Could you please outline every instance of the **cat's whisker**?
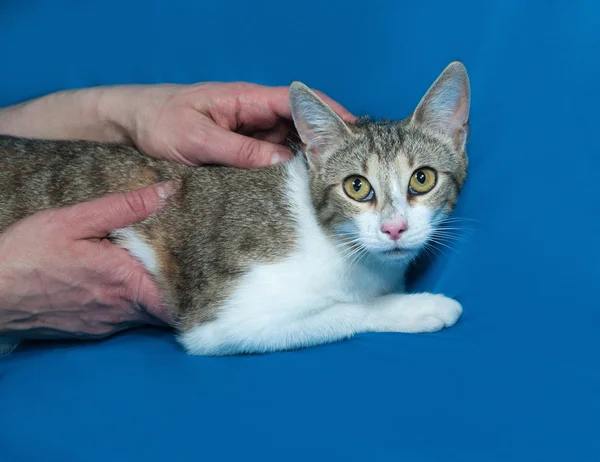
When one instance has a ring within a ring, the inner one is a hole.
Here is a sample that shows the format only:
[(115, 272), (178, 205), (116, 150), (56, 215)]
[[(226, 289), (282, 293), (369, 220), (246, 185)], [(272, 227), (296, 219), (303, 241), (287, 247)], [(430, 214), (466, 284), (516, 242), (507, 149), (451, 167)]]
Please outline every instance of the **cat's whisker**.
[(463, 232), (466, 230), (463, 228), (455, 228), (437, 227), (439, 228), (434, 228), (433, 232), (453, 232), (457, 233), (459, 232)]
[(438, 250), (430, 244), (429, 243), (425, 243), (423, 247), (423, 250), (429, 255), (433, 257), (435, 257), (435, 250)]
[(358, 233), (354, 233), (356, 234), (349, 234), (341, 235), (329, 234), (328, 236), (334, 241), (340, 241), (344, 242), (351, 241), (355, 241), (359, 239), (360, 238), (360, 234)]
[(479, 220), (467, 217), (447, 217), (449, 218), (435, 219), (434, 222), (441, 223), (465, 222), (479, 222)]
[(349, 243), (342, 243), (338, 245), (334, 246), (334, 249), (340, 252), (344, 252), (349, 249), (353, 249), (361, 245), (357, 242), (351, 242)]
[(353, 242), (357, 242), (359, 241), (359, 237), (355, 237), (353, 238), (339, 238), (338, 241), (340, 241), (342, 243)]
[(441, 253), (444, 257), (449, 258), (448, 254), (446, 253), (444, 249), (437, 247), (430, 243), (426, 243), (426, 247), (431, 251), (431, 255), (435, 257), (436, 253), (437, 252)]
[(463, 239), (466, 237), (460, 233), (453, 231), (436, 231), (431, 233), (431, 236), (436, 237), (444, 237), (452, 239), (456, 238), (459, 239)]
[(346, 274), (351, 274), (353, 270), (358, 264), (361, 258), (362, 258), (368, 253), (368, 249), (364, 247), (362, 247), (355, 258), (351, 262), (347, 271)]
[(441, 235), (458, 236), (462, 236), (462, 233), (461, 233), (457, 231), (438, 230), (434, 230), (436, 231), (432, 232), (432, 235)]
[(359, 245), (359, 246), (352, 248), (349, 251), (342, 254), (342, 262), (346, 262), (357, 253), (361, 251), (363, 247)]
[(438, 230), (436, 229), (443, 230), (448, 230), (461, 231), (465, 231), (466, 229), (467, 228), (459, 227), (453, 227), (439, 226), (434, 229)]
[(436, 255), (436, 250), (438, 250), (431, 245), (432, 244), (425, 243), (422, 248), (418, 255), (423, 256), (422, 251), (426, 257), (429, 257), (434, 258)]
[(358, 239), (340, 239), (340, 242), (336, 243), (331, 247), (337, 250), (342, 251), (348, 248), (353, 248), (359, 245), (360, 245), (360, 243)]
[(431, 256), (435, 257), (437, 248), (432, 245), (428, 243), (426, 243), (425, 249), (428, 251)]
[(438, 233), (432, 233), (431, 237), (435, 238), (439, 238), (443, 240), (445, 239), (449, 241), (454, 241), (465, 242), (466, 238), (463, 236), (450, 234)]
[(479, 223), (475, 223), (459, 221), (448, 222), (446, 221), (434, 221), (430, 224), (434, 227), (448, 228), (451, 227), (459, 226), (463, 229), (477, 229)]
[(362, 252), (368, 250), (364, 246), (358, 243), (354, 247), (350, 248), (349, 251), (342, 253), (342, 263), (346, 265), (346, 270), (343, 272), (347, 275), (348, 269), (353, 262), (356, 257)]
[(451, 226), (437, 226), (433, 228), (433, 230), (452, 231), (458, 231), (463, 232), (468, 230), (469, 229), (461, 226), (459, 227), (455, 226), (449, 227)]
[(350, 261), (349, 257), (345, 262), (345, 268), (342, 273), (342, 280), (346, 280), (348, 276), (349, 277), (351, 278), (351, 266), (355, 259), (359, 256), (360, 252), (360, 250), (352, 256)]
[(448, 249), (458, 253), (458, 252), (456, 249), (449, 245), (439, 240), (435, 239), (430, 239), (430, 243), (431, 242), (435, 244), (440, 245)]
[(436, 221), (441, 222), (448, 222), (463, 221), (467, 221), (480, 222), (479, 220), (467, 217), (446, 217), (448, 218), (443, 218), (439, 220)]
[(343, 247), (349, 248), (353, 248), (357, 246), (360, 246), (361, 244), (359, 239), (351, 239), (353, 240), (349, 240), (343, 241), (335, 245), (334, 248), (345, 248)]
[(451, 238), (458, 238), (462, 239), (466, 236), (461, 233), (454, 231), (436, 231), (431, 233), (431, 236), (443, 236)]
[(468, 231), (464, 228), (452, 227), (437, 227), (432, 230), (432, 233), (438, 233), (455, 234), (457, 235), (462, 234), (466, 231)]
[(362, 250), (360, 247), (355, 249), (354, 249), (350, 252), (347, 253), (342, 256), (342, 262), (343, 264), (347, 264), (354, 256)]

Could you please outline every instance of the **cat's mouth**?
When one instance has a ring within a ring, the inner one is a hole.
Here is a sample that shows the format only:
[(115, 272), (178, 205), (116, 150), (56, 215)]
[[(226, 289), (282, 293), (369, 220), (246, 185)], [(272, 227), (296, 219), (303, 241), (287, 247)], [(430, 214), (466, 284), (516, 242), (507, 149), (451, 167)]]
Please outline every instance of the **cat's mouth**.
[(396, 247), (395, 248), (387, 249), (383, 251), (383, 254), (390, 257), (396, 258), (405, 257), (413, 254), (412, 250), (404, 248), (400, 248)]

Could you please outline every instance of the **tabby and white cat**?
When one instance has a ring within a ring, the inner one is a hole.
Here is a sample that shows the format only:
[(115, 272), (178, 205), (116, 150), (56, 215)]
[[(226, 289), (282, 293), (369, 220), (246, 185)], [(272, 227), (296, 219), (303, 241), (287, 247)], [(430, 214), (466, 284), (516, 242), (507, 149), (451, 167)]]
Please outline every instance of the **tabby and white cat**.
[(461, 304), (440, 294), (404, 294), (404, 277), (409, 266), (454, 207), (466, 177), (467, 159), (465, 148), (469, 130), (470, 86), (464, 65), (455, 61), (438, 77), (409, 118), (395, 122), (360, 119), (354, 124), (345, 123), (312, 91), (297, 81), (290, 86), (291, 111), (303, 145), (290, 163), (246, 171), (223, 166), (191, 167), (150, 158), (126, 146), (79, 141), (50, 141), (0, 136), (0, 233), (12, 223), (43, 208), (68, 205), (174, 178), (179, 186), (162, 210), (145, 221), (114, 233), (110, 239), (136, 256), (155, 277), (166, 297), (178, 338), (187, 352), (200, 355), (222, 355), (294, 349), (341, 340), (362, 332), (432, 332), (453, 325), (462, 314)]

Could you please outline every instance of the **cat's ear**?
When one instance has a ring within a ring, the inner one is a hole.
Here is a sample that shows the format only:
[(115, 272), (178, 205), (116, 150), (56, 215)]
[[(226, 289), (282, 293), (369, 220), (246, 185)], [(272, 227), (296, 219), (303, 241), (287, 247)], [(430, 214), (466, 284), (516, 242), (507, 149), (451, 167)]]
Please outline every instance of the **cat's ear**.
[(344, 139), (353, 134), (346, 124), (320, 97), (305, 85), (299, 82), (293, 82), (290, 87), (289, 95), (291, 111), (295, 126), (302, 141), (306, 146), (307, 155), (310, 161), (318, 161), (326, 156), (334, 149), (342, 143)]
[(464, 149), (469, 133), (470, 87), (468, 75), (465, 67), (462, 63), (455, 61), (446, 67), (429, 89), (418, 105), (412, 116), (412, 122), (428, 130), (432, 131), (450, 139), (459, 150)]

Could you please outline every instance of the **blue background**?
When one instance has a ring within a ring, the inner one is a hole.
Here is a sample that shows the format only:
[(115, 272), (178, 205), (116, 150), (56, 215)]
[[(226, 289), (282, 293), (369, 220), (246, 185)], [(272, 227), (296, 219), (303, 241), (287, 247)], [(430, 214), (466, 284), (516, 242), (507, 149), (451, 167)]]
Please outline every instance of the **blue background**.
[(108, 1), (4, 0), (0, 5), (0, 107), (56, 90), (101, 84), (243, 80), (284, 86), (295, 79), (326, 92), (354, 112), (392, 118), (406, 117), (445, 65), (458, 58), (466, 64), (472, 84), (470, 175), (456, 214), (476, 220), (465, 224), (463, 240), (454, 242), (415, 282), (415, 287), (445, 293), (463, 302), (465, 313), (456, 327), (430, 335), (366, 334), (347, 342), (300, 351), (250, 357), (208, 358), (184, 356), (170, 334), (153, 330), (126, 333), (106, 341), (29, 347), (0, 362), (0, 457), (1, 461), (258, 460), (400, 460), (415, 461), (600, 460), (599, 422), (600, 404), (600, 305), (597, 294), (600, 254), (597, 240), (600, 218), (598, 123), (600, 63), (600, 3), (592, 1), (455, 1), (279, 2), (154, 0)]

